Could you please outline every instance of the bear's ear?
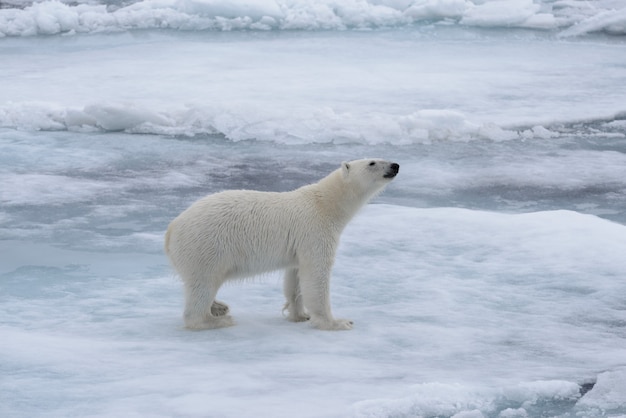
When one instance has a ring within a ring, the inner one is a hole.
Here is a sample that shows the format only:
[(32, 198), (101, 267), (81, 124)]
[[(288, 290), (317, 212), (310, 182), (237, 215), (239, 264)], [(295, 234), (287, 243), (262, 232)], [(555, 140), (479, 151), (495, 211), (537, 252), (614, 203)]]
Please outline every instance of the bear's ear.
[(343, 177), (344, 179), (348, 177), (350, 168), (350, 164), (347, 162), (343, 162), (342, 165), (342, 171)]

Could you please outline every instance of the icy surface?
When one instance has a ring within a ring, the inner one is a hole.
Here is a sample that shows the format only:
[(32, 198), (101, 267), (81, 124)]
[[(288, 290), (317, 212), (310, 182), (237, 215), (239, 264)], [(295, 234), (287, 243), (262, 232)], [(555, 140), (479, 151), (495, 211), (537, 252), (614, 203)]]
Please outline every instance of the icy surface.
[[(185, 140), (124, 134), (31, 133), (6, 130), (0, 132), (2, 163), (0, 267), (1, 302), (2, 416), (76, 415), (101, 416), (346, 416), (369, 417), (414, 416), (537, 416), (541, 414), (599, 416), (624, 413), (625, 304), (626, 232), (622, 202), (611, 209), (611, 197), (624, 200), (623, 154), (608, 150), (571, 150), (572, 143), (555, 139), (550, 152), (538, 143), (518, 149), (518, 143), (467, 143), (461, 151), (453, 143), (398, 147), (358, 145), (277, 148), (267, 143), (233, 143), (224, 139)], [(200, 195), (225, 188), (291, 189), (321, 176), (350, 154), (401, 155), (401, 174), (375, 204), (367, 207), (345, 231), (333, 276), (333, 303), (336, 313), (356, 321), (353, 332), (319, 332), (304, 324), (292, 324), (281, 317), (282, 297), (279, 274), (224, 287), (219, 297), (230, 304), (238, 326), (211, 332), (188, 332), (181, 327), (182, 293), (161, 252), (163, 231), (169, 220)], [(584, 192), (597, 183), (614, 185), (600, 194)], [(462, 203), (491, 211), (439, 207)], [(572, 209), (514, 213), (531, 208), (568, 207)], [(618, 224), (574, 209), (620, 219)], [(516, 154), (513, 166), (496, 160)], [(544, 164), (548, 174), (528, 172)]]
[[(333, 286), (335, 311), (356, 321), (354, 332), (338, 333), (315, 332), (306, 324), (292, 324), (280, 317), (281, 293), (277, 278), (227, 286), (220, 297), (230, 303), (239, 325), (214, 332), (187, 332), (180, 327), (180, 284), (167, 275), (157, 252), (128, 254), (61, 249), (52, 252), (46, 245), (6, 242), (2, 253), (29, 249), (54, 256), (54, 260), (3, 272), (2, 329), (3, 386), (5, 416), (32, 416), (45, 410), (54, 415), (127, 415), (246, 416), (259, 411), (268, 416), (448, 416), (473, 409), (490, 416), (512, 408), (533, 412), (555, 402), (560, 411), (623, 411), (624, 347), (624, 281), (614, 279), (625, 275), (626, 227), (588, 215), (562, 211), (509, 215), (454, 209), (419, 209), (373, 204), (347, 229), (338, 256)], [(608, 368), (613, 371), (599, 378), (598, 387), (580, 400), (580, 385)], [(153, 248), (151, 234), (138, 238), (144, 248)], [(146, 269), (131, 273), (130, 260)]]
[(604, 32), (616, 35), (626, 35), (626, 6), (622, 0), (597, 0), (592, 2), (580, 0), (535, 1), (531, 0), (347, 0), (255, 0), (147, 0), (135, 2), (115, 1), (53, 1), (33, 2), (26, 0), (9, 0), (4, 10), (0, 9), (0, 36), (22, 36), (123, 31), (137, 29), (169, 29), (202, 31), (261, 30), (323, 30), (368, 29), (383, 27), (404, 27), (418, 23), (457, 24), (465, 26), (523, 28), (559, 31), (562, 36), (577, 36), (594, 32)]
[[(587, 40), (561, 41), (535, 34), (499, 33), (453, 28), (429, 28), (412, 30), (301, 34), (288, 32), (185, 34), (151, 32), (128, 34), (22, 39), (4, 39), (0, 77), (6, 81), (0, 93), (0, 126), (31, 130), (114, 131), (192, 136), (217, 133), (235, 141), (253, 139), (291, 144), (341, 142), (408, 144), (442, 140), (465, 141), (472, 139), (504, 140), (552, 137), (575, 132), (578, 124), (595, 125), (604, 131), (616, 129), (605, 125), (626, 119), (626, 66), (623, 42)], [(132, 70), (126, 57), (133, 57)]]
[[(197, 417), (621, 417), (626, 415), (626, 54), (623, 0), (493, 1), (441, 0), (313, 1), (240, 1), (198, 0), (37, 2), (10, 0), (0, 7), (0, 241), (0, 417), (78, 416), (93, 417), (174, 416)], [(280, 273), (226, 286), (218, 296), (230, 305), (238, 326), (217, 331), (191, 332), (182, 328), (182, 289), (162, 254), (163, 234), (169, 221), (195, 200), (208, 193), (231, 188), (284, 191), (318, 180), (345, 160), (372, 156), (400, 162), (400, 175), (345, 231), (334, 268), (332, 288), (334, 314), (356, 321), (351, 332), (322, 332), (284, 320)]]

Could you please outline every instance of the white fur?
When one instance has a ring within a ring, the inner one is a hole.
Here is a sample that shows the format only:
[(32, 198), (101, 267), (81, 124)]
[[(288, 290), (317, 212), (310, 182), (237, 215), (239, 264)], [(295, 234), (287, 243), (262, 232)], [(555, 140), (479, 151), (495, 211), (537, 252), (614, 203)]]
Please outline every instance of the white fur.
[(347, 162), (317, 183), (284, 193), (232, 190), (210, 195), (196, 202), (170, 223), (165, 238), (165, 252), (184, 282), (186, 297), (184, 319), (187, 327), (193, 329), (217, 328), (233, 325), (228, 306), (214, 300), (219, 289), (226, 280), (242, 278), (285, 268), (284, 289), (289, 321), (304, 321), (309, 319), (316, 328), (328, 330), (343, 330), (352, 328), (352, 322), (345, 319), (335, 319), (331, 314), (329, 287), (330, 276), (340, 235), (347, 223), (365, 203), (384, 188), (398, 171), (397, 164), (378, 159), (367, 159)]

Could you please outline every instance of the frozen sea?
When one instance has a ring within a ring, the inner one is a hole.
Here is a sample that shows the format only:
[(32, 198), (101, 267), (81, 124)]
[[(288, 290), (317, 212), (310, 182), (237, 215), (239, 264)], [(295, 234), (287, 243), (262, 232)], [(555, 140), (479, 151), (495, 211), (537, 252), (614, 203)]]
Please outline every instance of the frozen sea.
[[(0, 0), (0, 417), (457, 417), (626, 417), (626, 2), (622, 0), (242, 0), (46, 1)], [(191, 333), (182, 326), (183, 289), (162, 252), (163, 234), (170, 220), (201, 196), (227, 188), (287, 191), (321, 178), (345, 160), (378, 156), (400, 163), (400, 175), (345, 230), (332, 276), (333, 313), (356, 322), (352, 332), (323, 332), (284, 320), (280, 273), (224, 286), (218, 298), (230, 304), (236, 327)]]

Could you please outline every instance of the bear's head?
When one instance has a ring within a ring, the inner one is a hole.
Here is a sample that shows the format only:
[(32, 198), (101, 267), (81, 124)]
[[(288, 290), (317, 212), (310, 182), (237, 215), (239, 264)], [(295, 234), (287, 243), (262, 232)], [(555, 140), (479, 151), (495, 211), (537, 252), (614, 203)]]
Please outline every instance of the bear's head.
[(351, 185), (351, 188), (358, 193), (369, 198), (381, 191), (399, 172), (399, 164), (381, 159), (362, 159), (342, 163), (342, 176), (345, 182)]

